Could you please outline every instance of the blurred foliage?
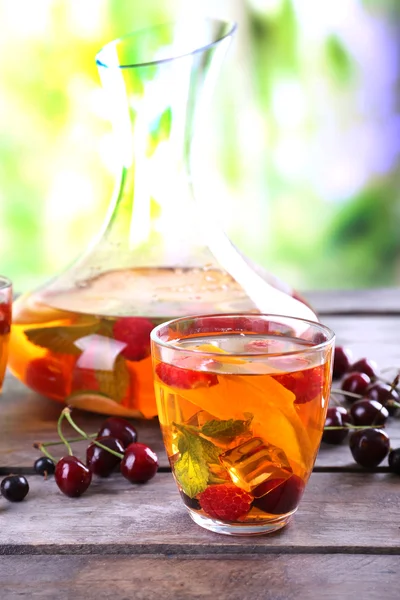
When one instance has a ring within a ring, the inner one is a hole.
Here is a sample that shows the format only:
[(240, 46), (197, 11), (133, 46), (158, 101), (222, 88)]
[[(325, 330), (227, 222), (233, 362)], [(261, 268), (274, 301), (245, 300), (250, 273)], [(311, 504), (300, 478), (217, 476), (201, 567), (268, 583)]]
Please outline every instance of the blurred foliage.
[(222, 71), (206, 126), (208, 137), (204, 152), (204, 175), (219, 206), (229, 234), (241, 249), (280, 277), (301, 288), (357, 287), (400, 284), (400, 184), (399, 46), (400, 3), (396, 0), (350, 0), (326, 3), (319, 0), (192, 0), (133, 2), (121, 0), (42, 0), (38, 4), (22, 0), (0, 0), (0, 271), (14, 279), (17, 289), (31, 288), (67, 266), (83, 250), (102, 224), (118, 169), (111, 150), (109, 125), (95, 62), (96, 52), (108, 41), (149, 24), (160, 23), (181, 13), (199, 11), (239, 21), (239, 33)]

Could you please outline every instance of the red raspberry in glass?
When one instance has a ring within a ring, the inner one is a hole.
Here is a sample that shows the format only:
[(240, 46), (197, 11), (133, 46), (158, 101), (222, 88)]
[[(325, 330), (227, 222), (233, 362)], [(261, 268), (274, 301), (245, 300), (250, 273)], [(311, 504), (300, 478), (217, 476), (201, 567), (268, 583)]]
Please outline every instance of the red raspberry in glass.
[(65, 367), (61, 361), (51, 356), (44, 356), (46, 357), (37, 358), (28, 363), (25, 375), (25, 381), (26, 385), (35, 391), (46, 396), (56, 397), (63, 400), (67, 394), (67, 380), (65, 372)]
[(134, 361), (139, 361), (150, 355), (150, 333), (155, 326), (149, 319), (141, 317), (121, 317), (114, 323), (113, 332), (115, 339), (126, 344), (121, 353), (127, 360)]
[(324, 366), (318, 366), (313, 368), (295, 372), (275, 375), (272, 376), (287, 389), (294, 393), (296, 397), (294, 401), (295, 404), (303, 404), (313, 400), (322, 393), (324, 380)]
[(181, 389), (193, 389), (199, 387), (209, 387), (218, 383), (218, 379), (216, 374), (182, 368), (164, 363), (159, 363), (155, 370), (157, 375), (162, 382), (169, 386)]
[(9, 333), (11, 326), (11, 305), (8, 303), (0, 303), (0, 335), (5, 335)]
[(253, 500), (252, 496), (243, 490), (231, 484), (222, 484), (208, 487), (205, 491), (201, 493), (198, 497), (201, 507), (208, 516), (227, 521), (236, 521), (247, 514), (250, 510)]

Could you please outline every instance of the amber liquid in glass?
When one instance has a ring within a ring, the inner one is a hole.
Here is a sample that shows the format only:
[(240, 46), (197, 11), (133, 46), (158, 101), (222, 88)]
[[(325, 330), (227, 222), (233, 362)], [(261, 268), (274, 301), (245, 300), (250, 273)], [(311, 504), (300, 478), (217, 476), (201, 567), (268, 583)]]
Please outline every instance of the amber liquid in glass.
[(237, 283), (227, 273), (211, 267), (198, 269), (132, 269), (110, 271), (63, 289), (50, 288), (22, 297), (15, 302), (9, 363), (14, 374), (31, 388), (41, 394), (63, 402), (67, 399), (72, 406), (107, 414), (153, 417), (157, 415), (150, 355), (150, 332), (153, 327), (172, 318), (185, 314), (246, 311), (256, 311), (255, 307)]
[[(213, 349), (221, 354), (207, 359), (193, 353), (182, 354), (173, 365), (155, 361), (155, 385), (160, 421), (169, 460), (184, 502), (190, 510), (206, 516), (229, 522), (211, 510), (207, 494), (210, 487), (220, 486), (221, 495), (237, 488), (250, 509), (232, 520), (241, 523), (265, 522), (296, 510), (313, 467), (321, 438), (325, 419), (330, 381), (330, 364), (313, 363), (307, 354), (286, 356), (284, 360), (285, 369), (282, 373), (282, 358), (269, 357), (254, 361), (225, 353), (260, 352), (261, 347), (270, 353), (281, 353), (307, 349), (307, 343), (302, 340), (280, 336), (266, 336), (239, 334), (215, 334), (180, 341), (173, 344), (205, 352)], [(219, 491), (215, 495), (218, 501)]]

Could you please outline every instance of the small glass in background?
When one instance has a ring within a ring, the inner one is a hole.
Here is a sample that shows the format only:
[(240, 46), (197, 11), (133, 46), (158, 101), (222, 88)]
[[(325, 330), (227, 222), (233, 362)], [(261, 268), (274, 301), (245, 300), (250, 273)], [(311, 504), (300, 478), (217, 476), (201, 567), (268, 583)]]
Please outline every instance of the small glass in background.
[(10, 280), (0, 275), (0, 393), (1, 393), (8, 357), (8, 349), (12, 316), (12, 284)]

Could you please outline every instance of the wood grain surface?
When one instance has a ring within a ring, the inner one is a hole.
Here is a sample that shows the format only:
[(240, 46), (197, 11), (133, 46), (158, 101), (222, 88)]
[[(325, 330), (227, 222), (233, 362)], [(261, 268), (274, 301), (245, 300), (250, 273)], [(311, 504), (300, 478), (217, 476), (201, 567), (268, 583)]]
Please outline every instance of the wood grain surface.
[[(39, 454), (32, 449), (32, 442), (56, 439), (56, 423), (61, 406), (33, 393), (8, 375), (0, 401), (0, 475), (11, 471), (27, 473), (31, 491), (24, 502), (12, 504), (0, 498), (0, 600), (28, 599), (39, 600), (62, 599), (177, 600), (214, 598), (264, 600), (351, 600), (355, 597), (371, 600), (397, 600), (400, 545), (399, 511), (400, 477), (389, 474), (386, 462), (370, 473), (355, 465), (346, 442), (339, 447), (321, 446), (316, 465), (298, 511), (287, 528), (269, 536), (240, 538), (218, 535), (205, 531), (192, 522), (182, 503), (169, 469), (157, 422), (137, 421), (140, 440), (154, 448), (160, 457), (161, 471), (147, 485), (133, 486), (117, 475), (107, 480), (96, 479), (85, 495), (76, 500), (62, 496), (51, 477), (47, 482), (32, 473), (33, 462)], [(366, 356), (377, 361), (381, 369), (400, 366), (400, 289), (356, 292), (318, 292), (307, 295), (319, 312), (321, 320), (336, 332), (337, 344), (350, 346), (356, 359)], [(89, 432), (96, 431), (104, 417), (75, 411), (77, 423)], [(393, 447), (400, 446), (400, 419), (393, 418), (386, 427)], [(85, 445), (75, 445), (77, 454), (84, 456)], [(60, 447), (53, 452), (59, 457), (64, 451)]]
[(388, 474), (362, 473), (316, 473), (312, 475), (298, 512), (287, 528), (269, 536), (239, 538), (215, 534), (202, 529), (192, 522), (180, 498), (171, 474), (159, 473), (149, 484), (132, 486), (120, 476), (105, 480), (95, 480), (88, 492), (78, 499), (70, 499), (60, 493), (53, 479), (44, 482), (40, 476), (30, 476), (29, 481), (31, 489), (26, 501), (16, 504), (1, 502), (0, 507), (0, 519), (7, 522), (7, 527), (0, 527), (0, 554), (63, 554), (67, 553), (136, 554), (204, 554), (209, 552), (230, 554), (255, 553), (267, 554), (282, 551), (297, 553), (349, 553), (400, 554), (400, 534), (398, 519), (399, 478)]
[(309, 291), (304, 293), (304, 296), (321, 315), (334, 314), (347, 314), (355, 316), (363, 315), (384, 314), (400, 314), (400, 287), (395, 288), (382, 288), (358, 290), (339, 290)]
[(225, 555), (183, 556), (131, 556), (111, 555), (107, 557), (97, 555), (87, 556), (43, 556), (24, 556), (0, 557), (1, 600), (39, 599), (46, 600), (76, 600), (80, 598), (87, 600), (204, 600), (208, 599), (237, 600), (350, 600), (357, 598), (372, 600), (397, 600), (399, 557), (395, 556), (347, 555), (291, 555), (280, 553), (273, 556), (248, 554), (244, 556)]

